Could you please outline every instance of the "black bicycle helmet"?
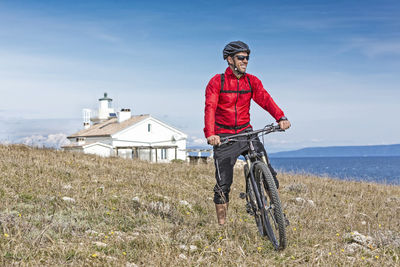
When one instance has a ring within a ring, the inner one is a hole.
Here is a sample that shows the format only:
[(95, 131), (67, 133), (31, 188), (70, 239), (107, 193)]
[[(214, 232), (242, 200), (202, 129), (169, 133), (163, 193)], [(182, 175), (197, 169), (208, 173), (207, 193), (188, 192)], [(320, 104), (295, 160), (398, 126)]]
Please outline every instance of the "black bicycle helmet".
[(232, 56), (237, 53), (240, 52), (247, 52), (250, 56), (250, 51), (249, 46), (245, 43), (241, 41), (233, 41), (226, 45), (223, 51), (223, 59), (225, 60), (228, 56)]

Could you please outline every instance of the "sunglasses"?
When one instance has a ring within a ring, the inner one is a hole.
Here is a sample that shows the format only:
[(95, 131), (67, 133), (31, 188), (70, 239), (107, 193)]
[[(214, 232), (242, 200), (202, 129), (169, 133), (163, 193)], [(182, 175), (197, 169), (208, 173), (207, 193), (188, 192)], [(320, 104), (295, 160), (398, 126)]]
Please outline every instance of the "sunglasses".
[(250, 57), (248, 56), (239, 55), (235, 56), (238, 60), (243, 61), (245, 59), (248, 61)]

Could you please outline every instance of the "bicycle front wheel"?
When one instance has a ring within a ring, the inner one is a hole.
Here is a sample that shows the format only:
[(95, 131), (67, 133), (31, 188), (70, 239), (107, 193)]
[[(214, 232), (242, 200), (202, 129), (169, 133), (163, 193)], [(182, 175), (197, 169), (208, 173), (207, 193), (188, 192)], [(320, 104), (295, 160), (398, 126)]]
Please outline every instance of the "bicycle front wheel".
[(279, 196), (274, 179), (267, 165), (262, 162), (258, 162), (254, 167), (254, 172), (256, 181), (259, 185), (260, 195), (262, 202), (263, 207), (261, 211), (264, 229), (268, 237), (276, 250), (283, 250), (287, 245), (286, 233), (285, 226), (284, 217)]

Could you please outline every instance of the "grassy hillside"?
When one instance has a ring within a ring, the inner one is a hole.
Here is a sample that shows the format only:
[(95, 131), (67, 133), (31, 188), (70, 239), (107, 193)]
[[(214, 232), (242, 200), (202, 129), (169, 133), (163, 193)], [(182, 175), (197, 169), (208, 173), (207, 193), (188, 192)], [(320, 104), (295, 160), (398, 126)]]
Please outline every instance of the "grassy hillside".
[(157, 164), (113, 158), (107, 158), (49, 150), (34, 149), (23, 146), (0, 146), (0, 265), (22, 264), (27, 265), (57, 265), (62, 264), (81, 265), (158, 266), (219, 266), (261, 266), (320, 265), (331, 266), (400, 265), (400, 187), (325, 179), (309, 176), (280, 174), (281, 187), (280, 194), (291, 225), (287, 228), (289, 243), (287, 250), (275, 252), (269, 243), (257, 234), (253, 218), (245, 212), (244, 201), (238, 198), (244, 187), (241, 169), (236, 169), (227, 227), (218, 227), (211, 195), (214, 184), (213, 165), (190, 166), (185, 164)]

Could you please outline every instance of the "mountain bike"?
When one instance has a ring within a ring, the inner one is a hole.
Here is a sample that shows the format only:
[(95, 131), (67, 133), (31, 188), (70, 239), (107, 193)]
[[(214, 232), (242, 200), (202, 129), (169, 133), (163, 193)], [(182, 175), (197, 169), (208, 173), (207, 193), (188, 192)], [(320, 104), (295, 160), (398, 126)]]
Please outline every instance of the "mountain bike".
[[(233, 142), (248, 142), (249, 148), (245, 155), (244, 175), (246, 182), (246, 193), (241, 193), (240, 197), (246, 199), (246, 209), (249, 214), (254, 215), (258, 230), (261, 236), (267, 236), (271, 242), (275, 250), (283, 250), (287, 246), (285, 218), (282, 208), (280, 199), (274, 179), (268, 166), (269, 162), (268, 157), (263, 152), (259, 153), (255, 151), (253, 143), (259, 137), (277, 131), (282, 131), (278, 125), (270, 124), (259, 130), (250, 131), (229, 136), (221, 139), (221, 145)], [(237, 139), (240, 137), (248, 137), (241, 139)]]

